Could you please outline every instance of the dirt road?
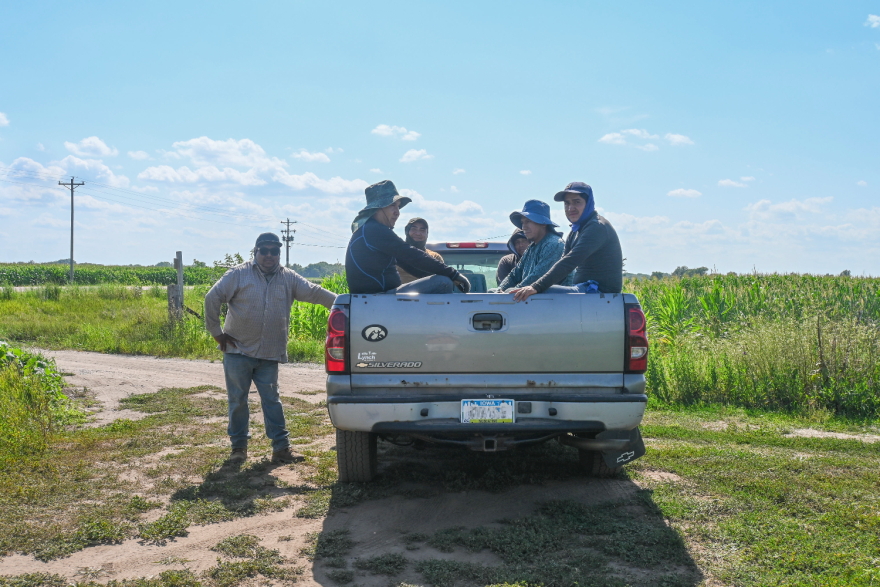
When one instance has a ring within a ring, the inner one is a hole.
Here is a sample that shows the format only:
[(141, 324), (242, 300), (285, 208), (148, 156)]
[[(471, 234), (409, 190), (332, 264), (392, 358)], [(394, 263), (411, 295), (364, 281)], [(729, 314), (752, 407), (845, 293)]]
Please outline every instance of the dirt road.
[[(100, 581), (155, 577), (163, 571), (186, 569), (202, 574), (218, 564), (218, 553), (211, 548), (221, 540), (246, 533), (259, 537), (263, 546), (277, 551), (302, 572), (296, 585), (333, 587), (351, 583), (374, 587), (393, 585), (485, 585), (490, 580), (471, 575), (501, 566), (516, 574), (516, 551), (533, 552), (535, 543), (557, 544), (547, 555), (531, 556), (523, 568), (545, 565), (533, 578), (553, 579), (548, 573), (567, 573), (602, 582), (604, 573), (611, 573), (611, 582), (653, 586), (657, 573), (676, 578), (673, 584), (694, 587), (702, 579), (677, 535), (645, 503), (643, 482), (634, 478), (593, 479), (578, 471), (576, 452), (555, 443), (504, 453), (475, 453), (462, 449), (416, 449), (379, 442), (380, 475), (370, 487), (323, 484), (315, 478), (317, 462), (326, 455), (332, 459), (336, 435), (323, 433), (297, 449), (312, 450), (312, 462), (286, 466), (255, 465), (257, 454), (243, 473), (223, 478), (223, 483), (241, 482), (247, 487), (264, 487), (271, 495), (288, 500), (282, 510), (213, 524), (189, 526), (187, 535), (158, 544), (135, 539), (89, 547), (46, 563), (18, 553), (0, 557), (0, 576), (33, 572), (57, 573), (71, 580), (95, 579)], [(105, 424), (120, 418), (140, 419), (145, 413), (119, 409), (119, 400), (129, 395), (205, 385), (224, 386), (222, 363), (65, 351), (41, 351), (54, 358), (70, 385), (87, 389), (101, 404), (96, 424)], [(589, 516), (619, 516), (630, 527), (629, 536), (648, 535), (667, 546), (658, 564), (596, 554), (598, 546), (609, 549), (605, 535), (592, 537), (588, 550), (556, 525), (546, 525), (545, 515), (568, 516), (552, 508), (586, 508)], [(206, 447), (166, 448), (127, 463), (101, 463), (100, 470), (120, 469), (121, 476), (132, 481), (131, 491), (143, 493), (169, 473), (174, 457)], [(279, 383), (282, 395), (297, 397), (314, 404), (324, 399), (324, 372), (321, 365), (282, 364)], [(313, 559), (307, 552), (318, 531), (330, 536), (341, 531), (351, 542), (335, 556)], [(305, 519), (296, 514), (321, 486), (331, 499), (330, 516)], [(442, 542), (444, 533), (450, 530), (475, 533), (470, 546)], [(204, 478), (185, 472), (192, 490), (216, 484), (218, 472)], [(149, 511), (143, 521), (152, 521), (167, 513), (165, 508)], [(486, 545), (473, 546), (473, 541), (486, 539)], [(389, 562), (402, 565), (389, 572)], [(220, 392), (209, 394), (222, 400)]]
[[(121, 418), (138, 419), (145, 415), (141, 412), (119, 409), (119, 400), (132, 394), (155, 392), (163, 388), (186, 388), (204, 385), (213, 385), (221, 388), (225, 387), (222, 363), (203, 360), (190, 360), (144, 356), (114, 355), (90, 352), (72, 351), (54, 351), (38, 349), (42, 354), (54, 358), (60, 371), (66, 374), (66, 384), (76, 388), (85, 388), (101, 405), (95, 416), (94, 425), (104, 425)], [(281, 395), (303, 398), (313, 402), (323, 399), (325, 373), (322, 365), (316, 364), (288, 363), (280, 366), (279, 377), (279, 388)], [(316, 391), (320, 392), (320, 397), (314, 395)], [(301, 392), (312, 392), (305, 396)]]

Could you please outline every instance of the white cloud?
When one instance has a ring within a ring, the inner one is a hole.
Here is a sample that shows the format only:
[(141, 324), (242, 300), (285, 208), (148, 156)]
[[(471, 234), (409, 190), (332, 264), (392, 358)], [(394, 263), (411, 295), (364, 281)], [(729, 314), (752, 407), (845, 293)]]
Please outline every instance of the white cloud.
[(272, 179), (296, 190), (301, 190), (310, 187), (315, 188), (323, 192), (333, 194), (359, 192), (365, 189), (369, 184), (365, 181), (359, 179), (351, 180), (346, 180), (340, 177), (336, 177), (326, 180), (320, 178), (314, 174), (309, 172), (299, 175), (290, 174), (285, 170), (278, 170), (275, 174)]
[(862, 180), (856, 182), (856, 185), (861, 187), (865, 187), (868, 185), (866, 181)]
[(172, 143), (177, 152), (164, 154), (174, 159), (189, 158), (197, 166), (211, 166), (228, 165), (254, 168), (260, 171), (280, 169), (287, 166), (286, 162), (274, 157), (268, 157), (262, 147), (248, 139), (241, 139), (215, 140), (203, 136), (198, 138)]
[(742, 188), (747, 187), (745, 183), (740, 183), (730, 179), (722, 179), (724, 180), (719, 180), (717, 185), (723, 187), (735, 187)]
[(144, 151), (140, 150), (138, 151), (129, 151), (128, 154), (132, 159), (137, 160), (146, 160), (150, 158), (149, 154)]
[(381, 174), (382, 172), (382, 170), (378, 168), (373, 168), (369, 170), (372, 173)]
[(329, 147), (326, 150), (326, 152), (331, 154), (336, 153), (342, 153), (345, 151), (341, 148), (337, 148)]
[(10, 126), (9, 125), (9, 121), (7, 115), (2, 112), (0, 112), (0, 127)]
[(833, 197), (829, 196), (821, 198), (808, 198), (804, 200), (793, 199), (789, 201), (775, 204), (768, 200), (761, 200), (753, 204), (747, 205), (744, 209), (749, 212), (751, 218), (766, 221), (786, 221), (790, 222), (804, 219), (811, 214), (821, 214), (826, 206), (832, 202)]
[(694, 189), (686, 189), (681, 188), (672, 190), (667, 193), (668, 196), (676, 197), (693, 198), (700, 197), (702, 193)]
[(298, 153), (293, 153), (291, 157), (303, 160), (307, 162), (316, 162), (329, 163), (330, 161), (329, 157), (325, 153), (319, 152), (311, 153), (305, 149), (301, 149)]
[(65, 142), (64, 144), (66, 149), (75, 155), (82, 157), (96, 157), (114, 156), (118, 155), (118, 150), (107, 146), (103, 141), (96, 136), (92, 136), (83, 139), (78, 143)]
[(600, 138), (597, 142), (608, 144), (622, 145), (626, 144), (626, 141), (622, 134), (618, 133), (608, 133)]
[(755, 177), (751, 176), (742, 176), (740, 179), (741, 181), (746, 182), (754, 181), (755, 179)]
[(658, 146), (652, 143), (648, 143), (644, 145), (638, 145), (635, 147), (645, 151), (650, 152), (658, 150)]
[(416, 150), (414, 149), (410, 149), (404, 154), (400, 160), (400, 162), (408, 163), (423, 159), (429, 159), (434, 157), (428, 154), (425, 149)]
[(667, 139), (672, 146), (693, 145), (694, 143), (690, 138), (684, 135), (671, 133), (667, 133), (664, 138)]
[(44, 152), (45, 150), (45, 148), (43, 144), (41, 143), (37, 143), (36, 147), (38, 151)]
[(457, 187), (453, 185), (453, 186), (450, 187), (450, 191), (456, 193), (460, 192), (459, 191)]
[(454, 175), (456, 175), (460, 174), (465, 173), (465, 170), (461, 168), (457, 168), (452, 171), (453, 176)]
[(467, 200), (456, 204), (438, 200), (429, 200), (414, 190), (404, 188), (399, 190), (401, 194), (412, 199), (412, 204), (415, 208), (436, 213), (444, 213), (456, 215), (477, 214), (483, 214), (483, 208), (475, 202)]
[(868, 18), (864, 25), (873, 28), (880, 28), (880, 16), (871, 14), (869, 14)]
[(644, 129), (628, 129), (620, 131), (621, 133), (633, 136), (638, 138), (645, 139), (655, 139), (659, 137), (656, 135), (652, 135)]
[(396, 136), (407, 141), (413, 141), (420, 137), (420, 133), (413, 131), (408, 131), (405, 127), (395, 126), (391, 126), (384, 124), (380, 124), (370, 132), (380, 136)]
[(519, 173), (522, 175), (530, 175), (532, 174), (531, 170), (521, 170)]
[(84, 175), (86, 183), (91, 178), (94, 180), (100, 180), (113, 187), (120, 187), (127, 188), (130, 183), (129, 179), (123, 175), (117, 175), (106, 165), (101, 160), (93, 159), (82, 159), (69, 155), (57, 163), (69, 173), (71, 169), (81, 169), (90, 175)]
[(257, 171), (253, 168), (246, 172), (242, 172), (232, 168), (226, 167), (221, 170), (215, 166), (204, 166), (192, 170), (186, 165), (176, 169), (166, 164), (147, 168), (138, 175), (138, 180), (161, 181), (172, 183), (225, 182), (253, 186), (257, 186), (266, 184), (265, 180), (259, 177)]

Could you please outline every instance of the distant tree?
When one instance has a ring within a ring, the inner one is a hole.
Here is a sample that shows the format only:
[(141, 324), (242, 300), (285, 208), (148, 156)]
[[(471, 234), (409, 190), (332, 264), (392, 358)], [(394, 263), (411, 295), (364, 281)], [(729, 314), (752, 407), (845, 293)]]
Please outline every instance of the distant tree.
[(240, 264), (244, 263), (244, 259), (242, 257), (238, 252), (233, 255), (225, 254), (223, 261), (214, 261), (214, 267), (221, 267), (230, 268)]
[(679, 277), (687, 277), (700, 276), (705, 275), (708, 271), (708, 267), (701, 267), (692, 269), (685, 266), (679, 266), (673, 271), (672, 276)]
[(196, 259), (193, 259), (192, 267), (207, 267), (206, 263), (200, 261)]
[(287, 265), (288, 269), (289, 268), (296, 272), (296, 273), (301, 274), (303, 273), (304, 269), (300, 264), (295, 263)]
[(655, 271), (651, 273), (651, 278), (660, 280), (669, 275), (665, 273), (660, 271)]
[(840, 274), (841, 277), (851, 277), (851, 271), (847, 269), (845, 270), (843, 270)]
[(156, 264), (155, 267), (173, 267), (173, 264), (169, 262), (165, 261), (163, 261)]
[(304, 277), (308, 277), (321, 278), (335, 274), (344, 272), (344, 266), (339, 263), (332, 264), (325, 262), (320, 262), (316, 263), (313, 263), (303, 268), (302, 271), (296, 271)]

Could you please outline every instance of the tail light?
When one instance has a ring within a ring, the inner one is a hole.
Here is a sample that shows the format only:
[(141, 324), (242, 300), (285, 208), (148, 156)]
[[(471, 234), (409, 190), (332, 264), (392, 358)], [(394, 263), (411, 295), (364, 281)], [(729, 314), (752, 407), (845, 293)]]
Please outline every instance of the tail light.
[(327, 373), (347, 373), (347, 342), (346, 337), (347, 327), (347, 317), (343, 309), (335, 308), (331, 310), (328, 318), (327, 333), (325, 344), (325, 364)]
[(625, 371), (629, 373), (644, 373), (647, 369), (647, 363), (649, 347), (646, 332), (646, 318), (639, 305), (626, 305), (625, 308), (627, 335), (626, 344)]

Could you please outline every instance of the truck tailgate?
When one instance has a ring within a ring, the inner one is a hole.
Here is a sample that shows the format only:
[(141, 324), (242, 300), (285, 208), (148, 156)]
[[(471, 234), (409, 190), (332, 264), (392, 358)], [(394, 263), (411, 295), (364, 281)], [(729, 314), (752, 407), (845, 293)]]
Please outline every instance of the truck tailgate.
[(350, 360), (352, 376), (361, 373), (443, 373), (622, 373), (625, 345), (624, 303), (622, 294), (536, 294), (523, 303), (514, 303), (510, 294), (368, 295), (351, 295), (350, 310)]

